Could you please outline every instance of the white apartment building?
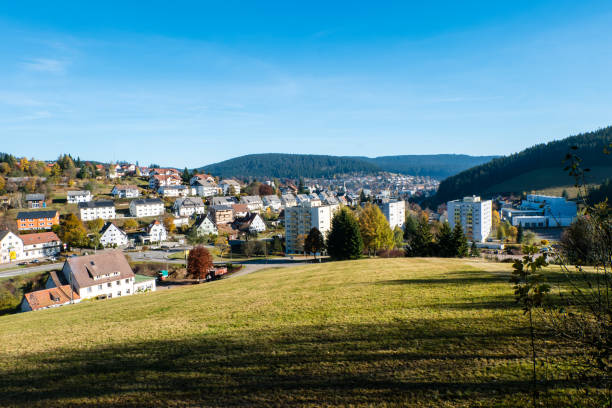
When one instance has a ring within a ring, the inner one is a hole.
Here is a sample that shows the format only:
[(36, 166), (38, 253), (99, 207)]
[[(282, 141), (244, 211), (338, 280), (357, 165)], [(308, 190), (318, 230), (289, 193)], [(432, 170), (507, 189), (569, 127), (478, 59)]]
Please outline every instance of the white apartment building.
[(47, 257), (51, 257), (59, 255), (62, 247), (62, 243), (59, 237), (53, 232), (46, 232), (42, 233), (19, 235), (23, 243), (23, 255), (22, 259), (26, 260)]
[(457, 224), (461, 225), (466, 236), (469, 241), (480, 242), (484, 242), (491, 232), (492, 224), (492, 200), (481, 201), (481, 198), (477, 196), (470, 197), (465, 197), (461, 200), (455, 200), (447, 202), (447, 211), (450, 227), (454, 228)]
[(391, 229), (393, 229), (397, 226), (403, 228), (405, 221), (405, 201), (390, 201), (384, 203), (380, 205), (380, 209), (387, 220), (389, 224)]
[(159, 199), (156, 198), (152, 199), (138, 199), (130, 201), (130, 214), (134, 217), (145, 217), (162, 215), (164, 212), (164, 203)]
[(184, 198), (177, 198), (173, 205), (173, 210), (176, 216), (183, 217), (189, 217), (195, 214), (203, 214), (205, 211), (205, 207), (204, 203), (200, 197), (194, 197)]
[(90, 191), (86, 190), (81, 190), (83, 191), (68, 191), (67, 194), (67, 202), (70, 203), (74, 203), (87, 202), (91, 201), (93, 197)]
[(105, 220), (116, 219), (115, 208), (113, 201), (107, 200), (101, 200), (97, 201), (82, 202), (78, 204), (80, 215), (81, 220), (85, 221), (89, 221), (94, 220), (99, 218)]
[(224, 195), (228, 195), (232, 193), (234, 194), (232, 195), (239, 195), (241, 190), (240, 184), (237, 181), (229, 179), (227, 180), (222, 180), (219, 184), (219, 186), (222, 190)]
[(302, 245), (304, 240), (312, 228), (316, 227), (325, 237), (327, 233), (331, 228), (331, 220), (338, 206), (324, 206), (312, 205), (307, 202), (297, 206), (286, 208), (285, 213), (286, 245), (286, 253), (298, 253), (303, 251)]

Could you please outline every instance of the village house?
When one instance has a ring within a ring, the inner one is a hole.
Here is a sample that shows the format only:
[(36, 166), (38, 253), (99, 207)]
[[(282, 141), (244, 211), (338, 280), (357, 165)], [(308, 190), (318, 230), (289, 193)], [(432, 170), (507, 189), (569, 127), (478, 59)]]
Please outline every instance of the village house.
[(212, 197), (210, 200), (211, 205), (222, 205), (231, 206), (237, 203), (237, 199), (234, 197), (228, 197), (221, 196), (217, 197)]
[(173, 210), (176, 216), (189, 217), (195, 214), (203, 214), (205, 211), (205, 207), (204, 203), (200, 197), (191, 197), (187, 198), (177, 198), (173, 205)]
[(228, 180), (223, 180), (219, 183), (219, 187), (221, 188), (224, 195), (239, 195), (241, 190), (241, 188), (240, 184), (236, 181), (231, 179), (226, 179)]
[(209, 207), (209, 214), (211, 218), (216, 225), (230, 223), (234, 221), (234, 216), (232, 207), (225, 205), (214, 205)]
[(134, 185), (115, 185), (110, 193), (116, 198), (136, 198), (140, 196), (140, 193), (138, 187)]
[(281, 200), (278, 196), (274, 195), (267, 195), (263, 197), (262, 201), (265, 209), (269, 209), (276, 212), (280, 211), (282, 204)]
[(44, 208), (46, 207), (45, 195), (36, 193), (34, 194), (26, 194), (25, 199), (25, 200), (27, 204), (27, 208), (31, 209), (35, 209)]
[(162, 175), (169, 176), (171, 175), (180, 177), (180, 173), (177, 169), (167, 168), (155, 168), (151, 169), (149, 174), (153, 176), (156, 175)]
[(6, 230), (0, 230), (0, 263), (6, 263), (13, 262), (19, 260), (23, 258), (23, 242), (20, 237), (16, 234), (10, 231)]
[(109, 200), (100, 200), (96, 201), (82, 202), (78, 204), (80, 215), (81, 220), (85, 221), (89, 221), (94, 220), (99, 218), (103, 220), (116, 219), (115, 207), (113, 201)]
[(59, 237), (53, 232), (44, 232), (42, 233), (25, 234), (19, 236), (23, 243), (23, 255), (21, 259), (25, 260), (58, 256), (62, 248), (62, 243)]
[(147, 198), (148, 199), (140, 199), (132, 200), (129, 207), (130, 213), (133, 217), (145, 217), (162, 215), (164, 212), (164, 203), (160, 199), (156, 198), (151, 199)]
[(144, 244), (149, 243), (157, 243), (161, 242), (166, 241), (167, 237), (167, 232), (163, 224), (158, 220), (154, 220), (146, 229), (145, 233), (139, 236), (140, 241)]
[(249, 212), (248, 206), (245, 204), (235, 204), (233, 205), (232, 206), (233, 214), (234, 218), (242, 218), (247, 216)]
[(71, 290), (69, 285), (62, 285), (62, 286), (39, 290), (37, 291), (26, 293), (19, 307), (20, 312), (36, 311), (66, 305), (72, 303), (78, 303), (81, 299), (79, 295)]
[(297, 202), (296, 198), (293, 194), (287, 193), (289, 194), (284, 194), (281, 196), (281, 200), (282, 206), (286, 208), (288, 207), (292, 207), (297, 206)]
[(42, 211), (19, 212), (17, 215), (17, 226), (19, 231), (26, 230), (51, 229), (53, 225), (59, 225), (59, 212), (56, 210), (44, 210)]
[(191, 184), (191, 188), (195, 190), (195, 194), (202, 197), (212, 197), (216, 195), (220, 192), (220, 188), (213, 182), (206, 180), (197, 180)]
[(188, 186), (182, 185), (173, 185), (169, 186), (162, 186), (158, 188), (157, 192), (163, 197), (180, 197), (178, 196), (185, 197), (191, 195), (191, 190)]
[(262, 210), (263, 208), (263, 203), (260, 197), (258, 196), (242, 196), (240, 200), (241, 205), (242, 204), (246, 204), (248, 208), (249, 212), (258, 212)]
[(258, 233), (265, 231), (266, 227), (265, 223), (259, 214), (255, 213), (252, 213), (243, 218), (239, 218), (234, 221), (234, 228), (239, 230), (243, 232)]
[(76, 204), (82, 202), (87, 202), (91, 201), (93, 197), (90, 191), (86, 190), (81, 190), (79, 191), (68, 191), (67, 194), (67, 203)]
[(215, 223), (209, 214), (205, 216), (203, 214), (198, 218), (192, 228), (196, 231), (198, 235), (211, 235), (209, 234), (217, 235), (218, 231), (217, 227)]
[(215, 183), (215, 178), (208, 174), (195, 174), (190, 178), (189, 183), (192, 184), (196, 183), (198, 181), (206, 181), (211, 183)]
[(156, 190), (160, 187), (165, 186), (170, 186), (174, 185), (177, 186), (182, 184), (182, 180), (179, 176), (174, 174), (166, 175), (154, 174), (156, 175), (151, 176), (149, 180), (149, 186), (152, 190)]
[(102, 228), (99, 232), (100, 236), (100, 243), (105, 247), (119, 247), (127, 245), (129, 241), (126, 233), (119, 228), (111, 222), (106, 222)]

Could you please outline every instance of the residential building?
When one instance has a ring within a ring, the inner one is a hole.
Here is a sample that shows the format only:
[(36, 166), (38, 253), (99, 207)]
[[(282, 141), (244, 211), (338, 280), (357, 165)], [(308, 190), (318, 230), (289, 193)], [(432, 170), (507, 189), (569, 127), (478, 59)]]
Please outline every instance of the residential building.
[(243, 218), (239, 218), (234, 221), (234, 227), (240, 231), (245, 232), (255, 233), (259, 233), (265, 231), (266, 227), (265, 223), (262, 218), (258, 213), (252, 213)]
[(405, 221), (405, 201), (387, 201), (379, 205), (380, 209), (387, 220), (391, 229), (393, 229), (396, 227), (403, 228)]
[(170, 168), (152, 168), (154, 169), (150, 169), (149, 175), (164, 175), (168, 176), (170, 175), (179, 176), (180, 178), (180, 174), (179, 170)]
[(226, 179), (228, 180), (223, 180), (219, 183), (219, 187), (221, 188), (224, 195), (239, 195), (241, 190), (241, 188), (240, 184), (236, 181), (231, 179)]
[(42, 233), (25, 234), (19, 236), (23, 243), (23, 255), (21, 259), (25, 260), (58, 256), (62, 248), (62, 243), (59, 237), (53, 232), (44, 232)]
[(264, 208), (269, 209), (276, 212), (281, 210), (282, 204), (282, 203), (280, 198), (276, 195), (267, 195), (262, 198), (262, 200)]
[(77, 303), (81, 300), (79, 295), (71, 290), (69, 285), (62, 285), (62, 286), (26, 293), (19, 307), (20, 312), (36, 311), (66, 305), (72, 303)]
[(202, 197), (212, 197), (216, 195), (220, 192), (220, 188), (213, 182), (206, 180), (199, 179), (191, 183), (191, 188), (195, 190), (195, 194)]
[(281, 203), (284, 208), (291, 207), (293, 207), (297, 205), (297, 201), (295, 196), (290, 193), (286, 193), (288, 194), (283, 194), (281, 197)]
[(158, 194), (159, 194), (163, 197), (186, 197), (191, 194), (191, 190), (188, 186), (182, 185), (171, 185), (169, 186), (160, 186), (157, 190)]
[(213, 183), (215, 183), (215, 178), (208, 174), (196, 174), (191, 177), (190, 181), (190, 184), (193, 184), (199, 181), (203, 181)]
[(234, 204), (230, 207), (232, 207), (233, 213), (233, 217), (236, 218), (246, 217), (246, 216), (249, 212), (248, 206), (245, 204)]
[(187, 198), (180, 198), (176, 199), (173, 205), (173, 210), (176, 216), (189, 217), (195, 214), (203, 214), (205, 211), (205, 205), (200, 197), (189, 197)]
[(115, 185), (110, 193), (116, 198), (136, 198), (140, 196), (140, 193), (138, 187), (134, 185)]
[(110, 200), (101, 200), (97, 201), (82, 202), (78, 204), (80, 215), (81, 220), (85, 221), (89, 221), (97, 219), (108, 220), (117, 218), (116, 217), (114, 202)]
[(5, 263), (14, 262), (23, 259), (23, 242), (19, 236), (10, 231), (6, 230), (0, 230), (0, 263)]
[(298, 253), (303, 251), (303, 241), (312, 228), (318, 228), (325, 238), (327, 233), (331, 228), (331, 219), (338, 206), (312, 206), (309, 202), (303, 204), (285, 209), (286, 247), (286, 253)]
[(91, 201), (93, 197), (90, 191), (86, 190), (82, 190), (78, 191), (68, 191), (67, 194), (67, 202), (69, 203), (76, 204), (82, 202), (87, 202)]
[(135, 274), (134, 281), (134, 291), (133, 289), (134, 294), (137, 294), (156, 290), (156, 278), (154, 277), (137, 274)]
[(17, 226), (19, 231), (26, 230), (51, 229), (53, 225), (59, 225), (59, 212), (56, 210), (44, 210), (42, 211), (19, 212), (17, 215)]
[(197, 233), (197, 234), (202, 235), (217, 235), (218, 231), (217, 227), (215, 223), (209, 214), (205, 216), (204, 215), (200, 216), (196, 222), (193, 227)]
[(166, 241), (167, 237), (167, 232), (163, 224), (158, 220), (154, 220), (147, 228), (145, 233), (138, 238), (144, 243), (157, 243), (161, 242)]
[[(60, 281), (68, 283), (68, 294), (73, 300), (76, 293), (81, 299), (98, 298), (109, 298), (130, 295), (134, 294), (134, 274), (123, 252), (119, 250), (112, 250), (91, 255), (69, 258), (65, 261), (61, 273)], [(47, 282), (47, 288), (56, 286), (58, 282), (52, 276)]]
[(241, 204), (246, 204), (249, 210), (249, 212), (258, 212), (262, 210), (263, 208), (263, 203), (260, 197), (258, 196), (243, 196), (239, 199)]
[(225, 205), (214, 205), (209, 207), (209, 213), (211, 218), (216, 225), (232, 223), (234, 220), (234, 215), (233, 208), (229, 206)]
[(26, 199), (27, 207), (30, 209), (34, 209), (45, 208), (46, 206), (45, 195), (36, 193), (37, 194), (26, 194), (25, 201)]
[(129, 207), (131, 216), (139, 218), (139, 217), (143, 217), (158, 216), (164, 214), (164, 203), (160, 199), (156, 198), (148, 198), (146, 199), (140, 199), (132, 200)]
[(182, 184), (182, 179), (178, 175), (172, 174), (168, 175), (156, 174), (151, 176), (149, 180), (149, 187), (153, 190), (157, 190), (158, 188), (163, 186), (180, 185)]
[(129, 241), (126, 233), (119, 228), (111, 222), (106, 222), (102, 228), (99, 233), (100, 235), (100, 243), (105, 247), (119, 247), (127, 245)]
[(212, 197), (210, 201), (211, 205), (220, 205), (231, 206), (237, 203), (239, 201), (234, 197), (227, 197), (222, 196), (218, 197)]
[(461, 200), (455, 200), (447, 202), (447, 211), (450, 227), (453, 228), (457, 225), (461, 225), (467, 239), (474, 242), (484, 242), (491, 232), (492, 224), (492, 200), (486, 200), (482, 201), (480, 197), (475, 196), (465, 197)]

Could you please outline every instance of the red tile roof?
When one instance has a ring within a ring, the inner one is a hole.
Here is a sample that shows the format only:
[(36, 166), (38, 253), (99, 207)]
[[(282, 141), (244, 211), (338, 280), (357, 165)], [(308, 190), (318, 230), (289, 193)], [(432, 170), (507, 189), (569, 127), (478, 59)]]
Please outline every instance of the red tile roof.
[[(69, 285), (63, 285), (63, 286), (31, 292), (24, 295), (25, 299), (28, 303), (32, 310), (36, 310), (46, 308), (52, 306), (65, 304), (69, 302), (71, 298), (71, 290)], [(72, 299), (76, 300), (80, 299), (79, 295), (74, 291), (72, 294)]]
[(40, 244), (47, 243), (55, 241), (60, 241), (59, 237), (53, 232), (42, 232), (44, 233), (25, 234), (19, 236), (23, 242), (24, 245)]

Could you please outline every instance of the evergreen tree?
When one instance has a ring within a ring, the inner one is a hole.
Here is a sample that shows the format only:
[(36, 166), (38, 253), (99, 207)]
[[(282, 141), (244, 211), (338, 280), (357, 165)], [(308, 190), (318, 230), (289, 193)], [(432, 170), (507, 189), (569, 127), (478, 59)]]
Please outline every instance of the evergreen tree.
[(300, 178), (298, 184), (298, 194), (304, 194), (305, 192), (304, 186), (304, 182), (302, 178)]
[(457, 248), (455, 242), (454, 236), (449, 224), (446, 222), (442, 224), (442, 225), (437, 235), (437, 254), (435, 255), (442, 257), (453, 257), (457, 256)]
[(367, 202), (367, 198), (363, 190), (363, 188), (360, 193), (359, 200), (360, 204), (361, 203)]
[(430, 226), (426, 217), (419, 217), (414, 234), (410, 242), (410, 248), (409, 255), (412, 256), (426, 257), (431, 255), (433, 251), (433, 235)]
[(350, 209), (343, 207), (340, 211), (335, 214), (332, 220), (332, 226), (327, 239), (327, 250), (332, 259), (338, 260), (353, 259), (358, 259), (361, 255), (363, 251), (363, 243), (357, 222)]
[(455, 247), (455, 256), (462, 258), (468, 256), (468, 243), (462, 228), (460, 224), (456, 224), (453, 230), (453, 239)]
[(404, 232), (399, 226), (395, 226), (393, 230), (394, 247), (397, 248), (402, 248), (404, 242), (403, 235), (404, 237)]
[(325, 243), (324, 238), (320, 231), (314, 226), (309, 232), (308, 236), (305, 239), (304, 245), (304, 249), (307, 253), (311, 253), (316, 257), (316, 253), (319, 253), (323, 251), (325, 247)]
[(480, 251), (476, 245), (475, 241), (473, 241), (471, 245), (470, 254), (470, 256), (475, 257), (479, 257), (480, 255)]
[(187, 167), (185, 167), (182, 173), (181, 179), (182, 177), (183, 182), (188, 183), (191, 177), (191, 175)]
[(416, 217), (410, 214), (409, 213), (406, 217), (404, 225), (404, 239), (409, 242), (410, 242), (416, 233), (417, 228), (418, 224), (418, 221)]
[(519, 223), (519, 225), (517, 229), (516, 242), (518, 243), (522, 243), (524, 239), (524, 230), (522, 224)]

